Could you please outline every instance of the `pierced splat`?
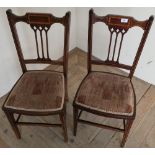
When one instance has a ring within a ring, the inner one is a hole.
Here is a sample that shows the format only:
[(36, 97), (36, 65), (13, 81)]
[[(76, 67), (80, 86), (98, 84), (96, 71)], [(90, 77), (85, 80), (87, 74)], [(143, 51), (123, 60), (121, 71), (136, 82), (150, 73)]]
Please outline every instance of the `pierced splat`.
[[(109, 26), (110, 36), (109, 46), (108, 51), (108, 55), (106, 61), (106, 62), (110, 62), (111, 60), (111, 62), (115, 63), (119, 63), (119, 60), (121, 49), (124, 36), (124, 34), (129, 30), (127, 29), (122, 29), (122, 28), (120, 29), (116, 27)], [(118, 41), (118, 36), (121, 35), (120, 37), (121, 37), (119, 44), (118, 55), (117, 54), (117, 59), (115, 62), (114, 58), (116, 53), (116, 48)], [(116, 34), (113, 48), (112, 47), (112, 40), (114, 36), (114, 34)], [(110, 54), (112, 48), (113, 50), (112, 53), (112, 58), (110, 61)]]
[[(33, 29), (35, 36), (36, 46), (37, 52), (37, 56), (38, 58), (36, 59), (45, 59), (50, 60), (49, 55), (48, 40), (48, 30), (50, 29), (50, 25), (31, 25), (32, 30)], [(38, 39), (39, 37), (37, 35), (37, 31), (39, 31), (40, 36), (41, 50), (42, 55), (39, 54), (39, 49), (38, 45), (39, 47)], [(43, 39), (47, 40), (46, 41), (46, 49), (47, 57), (45, 57), (44, 48), (45, 44), (44, 46)], [(45, 32), (45, 38), (43, 38), (43, 32)]]

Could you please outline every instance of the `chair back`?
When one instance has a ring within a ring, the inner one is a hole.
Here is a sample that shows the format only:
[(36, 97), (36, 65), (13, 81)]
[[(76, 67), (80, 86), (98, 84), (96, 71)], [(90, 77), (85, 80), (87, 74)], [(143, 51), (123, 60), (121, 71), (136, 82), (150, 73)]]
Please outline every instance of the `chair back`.
[[(63, 71), (65, 76), (67, 76), (68, 64), (68, 58), (69, 42), (70, 22), (70, 18), (71, 14), (72, 13), (68, 12), (61, 18), (56, 17), (51, 14), (43, 13), (27, 13), (23, 16), (18, 16), (12, 13), (12, 11), (10, 9), (6, 11), (6, 12), (11, 30), (14, 41), (19, 59), (23, 73), (27, 71), (26, 63), (27, 64), (43, 64), (62, 65), (63, 67)], [(17, 27), (16, 24), (20, 22), (23, 22), (29, 25), (33, 32), (35, 40), (36, 49), (37, 57), (34, 59), (24, 59), (23, 54), (18, 35), (17, 31)], [(63, 59), (61, 60), (52, 60), (52, 58), (50, 58), (49, 51), (49, 45), (48, 34), (49, 30), (53, 24), (58, 23), (63, 25), (64, 27), (64, 40)], [(41, 47), (40, 50), (39, 52), (39, 47)], [(44, 33), (45, 35), (42, 34)]]
[[(154, 18), (153, 16), (150, 16), (150, 18), (144, 21), (138, 21), (132, 17), (128, 16), (112, 15), (101, 16), (97, 16), (94, 12), (92, 8), (89, 12), (89, 21), (88, 40), (88, 71), (89, 73), (92, 69), (92, 64), (99, 65), (106, 65), (120, 68), (125, 69), (131, 71), (129, 72), (129, 76), (131, 79), (133, 75), (138, 62), (143, 49), (145, 43)], [(93, 29), (93, 25), (98, 22), (102, 22), (106, 24), (110, 33), (110, 39), (107, 54), (106, 60), (102, 61), (104, 60), (93, 59), (92, 56), (92, 45)], [(120, 63), (119, 60), (121, 52), (121, 49), (124, 37), (128, 31), (130, 29), (134, 27), (136, 26), (140, 27), (143, 31), (143, 34), (140, 42), (132, 65), (128, 65)], [(114, 44), (112, 48), (112, 45), (112, 39), (114, 39)], [(116, 46), (118, 46), (119, 47), (117, 53), (116, 50)], [(120, 39), (118, 42), (118, 37), (120, 34)], [(112, 55), (111, 57), (109, 56)]]

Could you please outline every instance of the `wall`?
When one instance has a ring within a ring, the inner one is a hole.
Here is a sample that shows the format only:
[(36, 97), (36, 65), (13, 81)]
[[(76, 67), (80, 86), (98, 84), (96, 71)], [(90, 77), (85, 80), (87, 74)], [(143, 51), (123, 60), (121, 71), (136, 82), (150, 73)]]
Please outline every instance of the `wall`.
[[(150, 32), (144, 48), (138, 65), (136, 70), (135, 75), (136, 76), (150, 83), (155, 84), (155, 70), (154, 72), (155, 64), (155, 20), (150, 31)], [(94, 8), (95, 13), (99, 15), (114, 14), (133, 16), (137, 19), (139, 20), (143, 20), (147, 19), (151, 14), (155, 15), (155, 8), (112, 8), (108, 7), (110, 8)], [(107, 51), (108, 47), (109, 35), (108, 31), (103, 31), (106, 26), (102, 23), (97, 23), (94, 28), (93, 45), (93, 52), (96, 57), (100, 58), (104, 58), (105, 56), (105, 51)], [(137, 47), (137, 42), (139, 41), (142, 34), (142, 30), (135, 28), (133, 29), (137, 32), (131, 31), (130, 31), (122, 47), (122, 54), (120, 58), (121, 61), (126, 63), (131, 64), (138, 46)], [(82, 49), (82, 50), (87, 51), (87, 46), (88, 24), (88, 13), (90, 8), (77, 8), (77, 24), (78, 22), (77, 28), (78, 26), (77, 33), (77, 46)], [(129, 39), (129, 41), (126, 40)]]
[[(0, 61), (0, 97), (7, 93), (12, 87), (17, 80), (21, 75), (22, 73), (18, 59), (17, 54), (12, 37), (6, 14), (7, 13), (5, 13), (8, 8), (0, 8), (1, 17), (0, 20), (0, 31), (1, 37), (0, 48), (1, 52)], [(71, 11), (71, 19), (70, 40), (70, 46), (69, 48), (70, 50), (76, 47), (76, 9), (74, 8), (11, 8), (14, 13), (18, 15), (23, 15), (27, 12), (44, 12), (51, 13), (56, 16), (60, 17), (64, 16), (67, 11)], [(54, 24), (51, 29), (51, 31), (49, 37), (49, 49), (51, 49), (50, 54), (54, 60), (55, 59), (59, 58), (62, 56), (63, 44), (63, 26), (55, 24)], [(27, 27), (26, 24), (16, 24), (19, 29), (19, 37), (22, 41), (23, 44), (21, 44), (23, 49), (24, 55), (25, 58), (32, 57), (34, 57), (36, 53), (36, 50), (33, 33), (29, 33), (33, 31)], [(45, 67), (45, 65), (41, 66), (40, 65), (38, 66), (33, 66), (33, 69), (36, 69)], [(24, 26), (24, 29), (21, 29), (21, 26)], [(30, 65), (29, 68), (32, 68), (32, 65)], [(33, 42), (33, 44), (30, 43)]]

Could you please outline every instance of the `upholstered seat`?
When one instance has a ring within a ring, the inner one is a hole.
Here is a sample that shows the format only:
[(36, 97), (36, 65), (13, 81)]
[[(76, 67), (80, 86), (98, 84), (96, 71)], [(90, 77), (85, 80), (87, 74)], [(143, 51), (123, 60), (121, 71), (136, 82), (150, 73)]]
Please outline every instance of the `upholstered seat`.
[(24, 73), (13, 89), (8, 97), (4, 106), (4, 108), (8, 108), (17, 110), (34, 111), (40, 112), (44, 111), (53, 111), (62, 110), (64, 102), (64, 78), (63, 73), (48, 71), (29, 71), (25, 73)]
[(95, 110), (112, 114), (124, 115), (128, 116), (132, 116), (134, 111), (134, 94), (130, 79), (125, 77), (113, 74), (100, 72), (91, 72), (91, 73), (87, 75), (87, 76), (82, 83), (80, 87), (75, 100), (75, 104), (88, 108)]

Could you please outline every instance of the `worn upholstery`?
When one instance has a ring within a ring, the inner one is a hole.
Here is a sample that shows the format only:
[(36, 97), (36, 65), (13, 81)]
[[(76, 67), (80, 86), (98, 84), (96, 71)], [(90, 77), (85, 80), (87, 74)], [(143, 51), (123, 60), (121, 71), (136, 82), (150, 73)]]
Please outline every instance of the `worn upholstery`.
[(52, 111), (61, 110), (63, 106), (64, 100), (64, 77), (62, 73), (49, 71), (30, 71), (25, 73), (24, 73), (11, 92), (4, 106), (5, 108), (9, 108), (18, 110), (35, 111)]
[(80, 87), (75, 100), (75, 104), (91, 109), (95, 110), (112, 114), (124, 115), (128, 115), (129, 116), (133, 115), (134, 107), (134, 94), (132, 86), (129, 78), (120, 76), (118, 75), (108, 73), (96, 72), (91, 72), (91, 73), (87, 75), (87, 76), (82, 83)]

